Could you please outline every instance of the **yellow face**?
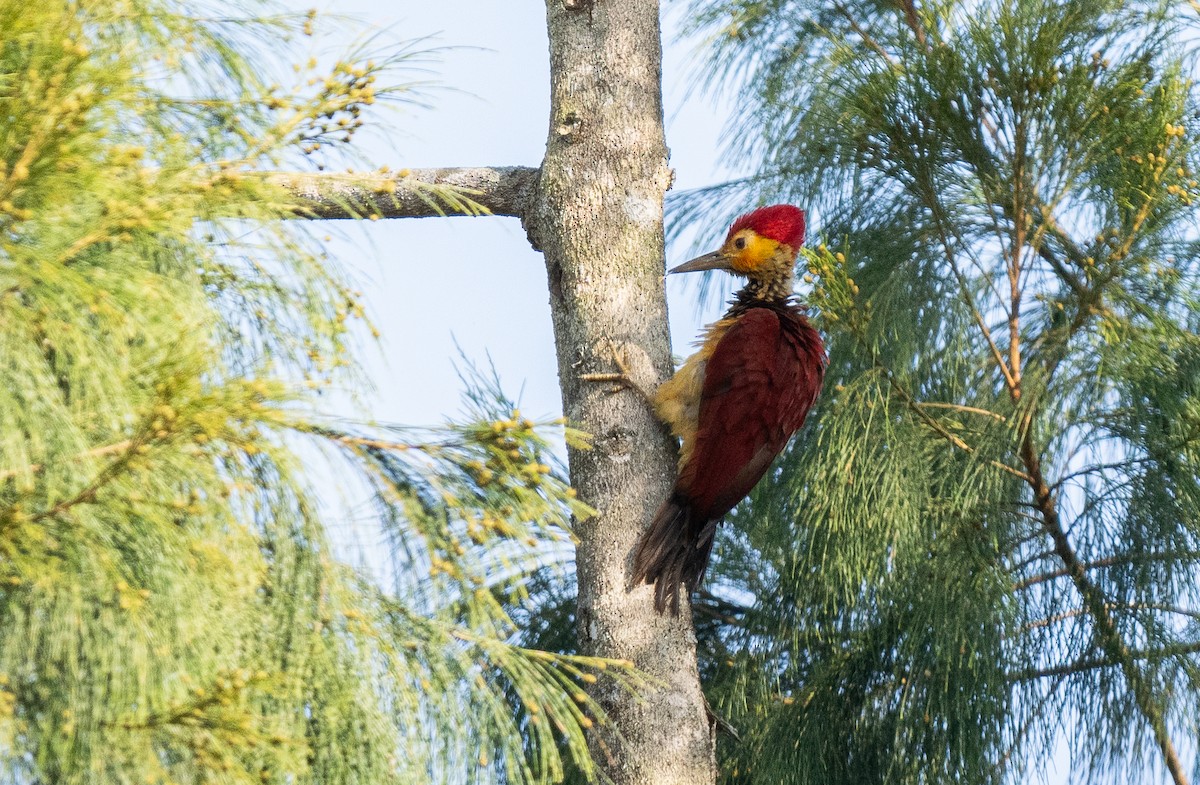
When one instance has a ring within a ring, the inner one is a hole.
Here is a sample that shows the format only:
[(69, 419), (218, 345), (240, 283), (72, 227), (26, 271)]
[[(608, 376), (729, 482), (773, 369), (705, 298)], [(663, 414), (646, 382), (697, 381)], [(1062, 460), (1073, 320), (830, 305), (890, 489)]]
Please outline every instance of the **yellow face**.
[(749, 274), (764, 267), (779, 251), (781, 244), (777, 241), (760, 235), (752, 229), (747, 228), (739, 231), (729, 238), (720, 251), (729, 259), (731, 270), (741, 274)]

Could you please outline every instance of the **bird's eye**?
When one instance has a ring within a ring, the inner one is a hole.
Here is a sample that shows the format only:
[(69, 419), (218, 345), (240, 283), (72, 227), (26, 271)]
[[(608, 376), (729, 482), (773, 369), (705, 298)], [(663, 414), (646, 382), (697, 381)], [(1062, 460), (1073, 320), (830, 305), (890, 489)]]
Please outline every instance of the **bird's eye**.
[(741, 250), (746, 247), (746, 239), (743, 237), (739, 237), (734, 240), (734, 245), (737, 249)]

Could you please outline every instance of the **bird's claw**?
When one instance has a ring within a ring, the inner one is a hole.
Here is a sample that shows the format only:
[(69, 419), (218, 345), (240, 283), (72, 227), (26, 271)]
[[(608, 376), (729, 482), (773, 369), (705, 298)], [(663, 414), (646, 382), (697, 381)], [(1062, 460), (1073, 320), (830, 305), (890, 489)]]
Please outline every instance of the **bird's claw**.
[(614, 345), (610, 345), (611, 358), (617, 369), (617, 373), (596, 373), (582, 374), (578, 377), (583, 381), (604, 383), (610, 381), (617, 385), (605, 391), (611, 395), (627, 388), (636, 393), (653, 407), (653, 400), (651, 394), (634, 381), (625, 360), (623, 350), (619, 349)]

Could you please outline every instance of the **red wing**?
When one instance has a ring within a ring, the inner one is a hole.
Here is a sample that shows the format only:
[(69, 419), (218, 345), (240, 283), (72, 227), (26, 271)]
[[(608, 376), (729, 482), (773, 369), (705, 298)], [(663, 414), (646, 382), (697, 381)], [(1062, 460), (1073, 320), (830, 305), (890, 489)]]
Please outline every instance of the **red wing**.
[(803, 422), (818, 393), (824, 374), (824, 353), (819, 336), (800, 316), (790, 317), (767, 308), (755, 308), (746, 312), (721, 338), (706, 366), (693, 452), (676, 485), (692, 501), (694, 510), (709, 521), (724, 515), (751, 490)]

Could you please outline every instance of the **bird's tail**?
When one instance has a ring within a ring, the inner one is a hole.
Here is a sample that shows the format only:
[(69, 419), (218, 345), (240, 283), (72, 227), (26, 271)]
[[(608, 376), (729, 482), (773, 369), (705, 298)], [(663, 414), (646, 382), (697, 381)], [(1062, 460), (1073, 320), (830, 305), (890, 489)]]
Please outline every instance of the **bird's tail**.
[(678, 615), (680, 584), (685, 585), (689, 596), (699, 585), (703, 579), (711, 552), (716, 522), (697, 518), (687, 498), (677, 492), (663, 503), (641, 541), (634, 559), (632, 585), (644, 583), (655, 585), (655, 608), (661, 614), (669, 601), (673, 615)]

